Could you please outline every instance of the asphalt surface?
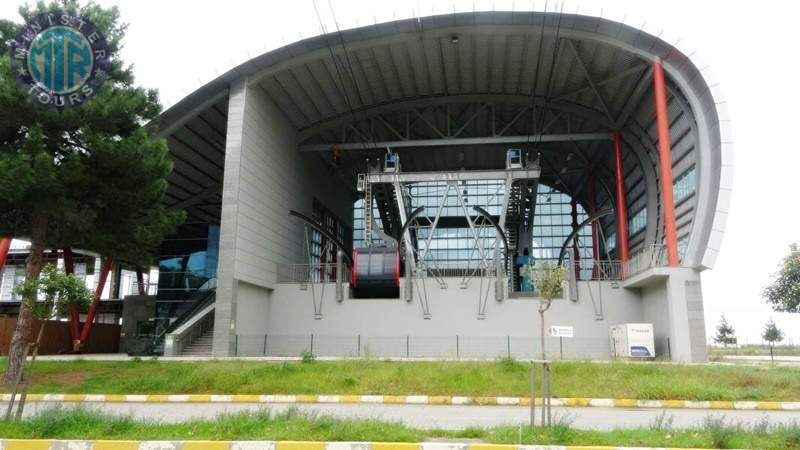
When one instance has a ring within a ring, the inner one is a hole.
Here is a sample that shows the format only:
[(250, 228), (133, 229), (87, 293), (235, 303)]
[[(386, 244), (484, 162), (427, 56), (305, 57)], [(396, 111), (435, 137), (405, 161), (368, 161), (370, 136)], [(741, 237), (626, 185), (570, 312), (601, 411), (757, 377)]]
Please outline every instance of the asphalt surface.
[[(405, 405), (367, 404), (294, 404), (192, 403), (62, 403), (63, 407), (81, 406), (114, 415), (166, 422), (176, 422), (202, 418), (212, 418), (223, 413), (265, 410), (279, 412), (294, 408), (303, 412), (342, 418), (365, 418), (404, 423), (409, 426), (420, 428), (461, 429), (472, 427), (491, 427), (505, 425), (527, 424), (530, 416), (529, 407), (509, 406)], [(576, 428), (594, 430), (609, 430), (617, 428), (650, 427), (662, 413), (672, 428), (689, 428), (701, 426), (707, 417), (723, 418), (729, 422), (750, 426), (762, 423), (765, 418), (772, 424), (800, 423), (800, 411), (697, 410), (693, 409), (643, 409), (580, 407), (552, 407), (553, 423), (563, 423)], [(51, 402), (34, 402), (26, 405), (25, 416), (56, 406)], [(0, 403), (3, 412), (7, 404)], [(537, 425), (540, 418), (537, 407)]]

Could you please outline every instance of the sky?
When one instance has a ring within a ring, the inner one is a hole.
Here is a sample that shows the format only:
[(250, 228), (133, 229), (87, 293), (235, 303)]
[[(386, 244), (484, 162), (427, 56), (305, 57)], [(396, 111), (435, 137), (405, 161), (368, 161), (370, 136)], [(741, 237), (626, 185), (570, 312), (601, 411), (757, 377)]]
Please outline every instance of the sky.
[[(735, 172), (731, 209), (721, 252), (715, 268), (702, 276), (707, 328), (710, 337), (723, 312), (742, 340), (757, 342), (765, 322), (771, 317), (794, 343), (800, 344), (800, 315), (773, 313), (761, 296), (793, 242), (800, 242), (800, 206), (797, 183), (800, 172), (800, 150), (797, 137), (788, 136), (798, 125), (796, 105), (800, 104), (800, 90), (792, 87), (800, 72), (800, 60), (796, 54), (796, 30), (800, 16), (800, 2), (763, 0), (758, 2), (698, 0), (652, 1), (648, 0), (566, 1), (562, 10), (623, 21), (662, 36), (686, 53), (698, 52), (707, 63), (724, 91), (733, 125), (735, 145)], [(123, 50), (123, 58), (134, 65), (137, 85), (158, 88), (165, 107), (170, 106), (200, 86), (247, 59), (289, 43), (319, 34), (320, 26), (311, 0), (297, 0), (289, 2), (242, 0), (98, 0), (99, 4), (119, 6), (123, 21), (129, 24)], [(342, 29), (415, 16), (477, 10), (543, 10), (546, 2), (396, 0), (392, 1), (316, 0), (327, 29), (333, 29), (332, 9)], [(25, 1), (1, 0), (0, 18), (19, 20), (16, 10)], [(549, 0), (547, 10), (561, 9), (560, 2)]]

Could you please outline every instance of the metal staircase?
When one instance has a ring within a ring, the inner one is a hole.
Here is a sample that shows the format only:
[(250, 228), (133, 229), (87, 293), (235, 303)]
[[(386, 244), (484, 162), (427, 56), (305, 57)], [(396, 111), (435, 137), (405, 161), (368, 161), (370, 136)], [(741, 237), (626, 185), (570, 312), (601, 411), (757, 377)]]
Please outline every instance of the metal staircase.
[(509, 280), (509, 285), (512, 291), (518, 291), (520, 287), (520, 280), (519, 269), (514, 260), (515, 253), (522, 254), (525, 248), (532, 252), (530, 237), (532, 231), (538, 191), (538, 180), (533, 179), (529, 180), (519, 180), (511, 185), (506, 215), (505, 228), (509, 250), (506, 256), (506, 264)]
[(519, 183), (512, 183), (506, 214), (505, 228), (508, 247), (508, 253), (506, 256), (506, 266), (509, 279), (509, 286), (512, 291), (519, 291), (519, 271), (514, 259), (518, 249), (519, 232), (521, 221), (520, 208), (521, 210), (521, 187)]

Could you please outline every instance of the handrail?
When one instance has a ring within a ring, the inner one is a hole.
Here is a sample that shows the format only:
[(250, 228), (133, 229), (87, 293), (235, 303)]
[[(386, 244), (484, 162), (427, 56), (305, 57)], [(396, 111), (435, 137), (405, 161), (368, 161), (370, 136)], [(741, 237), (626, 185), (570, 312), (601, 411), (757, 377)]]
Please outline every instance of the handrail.
[(189, 329), (215, 309), (215, 303), (209, 303), (201, 310), (183, 323), (179, 326), (167, 334), (177, 335), (179, 336), (185, 333)]
[(215, 306), (215, 302), (211, 302), (178, 327), (171, 332), (166, 334), (164, 344), (164, 356), (179, 356), (187, 346), (213, 328)]
[(196, 312), (211, 303), (215, 301), (216, 277), (209, 279), (200, 286), (192, 295), (198, 297), (190, 307), (162, 330), (157, 330), (153, 339), (153, 346), (156, 348), (163, 338), (177, 328), (184, 322), (193, 317)]
[(324, 282), (332, 283), (337, 282), (337, 270), (341, 269), (341, 276), (342, 282), (349, 282), (350, 278), (350, 272), (349, 268), (346, 264), (328, 263), (323, 264), (284, 264), (278, 265), (277, 278), (277, 283), (301, 283)]
[(633, 254), (629, 260), (623, 263), (623, 272), (626, 279), (632, 276), (654, 267), (664, 266), (665, 246), (662, 244), (650, 244), (641, 248)]

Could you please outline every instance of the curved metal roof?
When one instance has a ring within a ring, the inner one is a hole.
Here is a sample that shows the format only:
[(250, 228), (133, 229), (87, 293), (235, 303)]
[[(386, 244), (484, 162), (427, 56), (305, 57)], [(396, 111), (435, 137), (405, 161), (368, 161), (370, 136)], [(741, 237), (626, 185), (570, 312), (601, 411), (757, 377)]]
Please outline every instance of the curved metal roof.
[[(542, 181), (571, 194), (586, 205), (587, 173), (595, 173), (601, 186), (599, 207), (613, 206), (613, 155), (607, 133), (618, 128), (623, 134), (629, 217), (646, 207), (648, 219), (646, 230), (632, 237), (631, 247), (661, 241), (654, 103), (652, 97), (652, 60), (661, 59), (667, 74), (674, 177), (694, 168), (697, 178), (696, 194), (678, 204), (679, 237), (688, 236), (684, 265), (711, 268), (718, 252), (728, 206), (732, 168), (727, 122), (718, 117), (719, 96), (705, 80), (701, 68), (677, 48), (637, 28), (600, 18), (573, 14), (530, 12), (475, 12), (394, 21), (306, 39), (250, 59), (191, 94), (161, 115), (161, 133), (168, 137), (176, 165), (170, 195), (177, 205), (193, 204), (197, 218), (218, 215), (219, 185), (223, 171), (227, 91), (232, 82), (245, 78), (250, 86), (263, 89), (300, 134), (300, 151), (316, 152), (328, 160), (330, 145), (339, 145), (346, 153), (338, 173), (345, 181), (363, 169), (363, 159), (381, 154), (387, 145), (395, 146), (407, 170), (502, 168), (505, 148), (513, 144), (542, 155)], [(205, 206), (196, 202), (197, 197), (210, 199)], [(613, 218), (603, 225), (613, 231)]]

